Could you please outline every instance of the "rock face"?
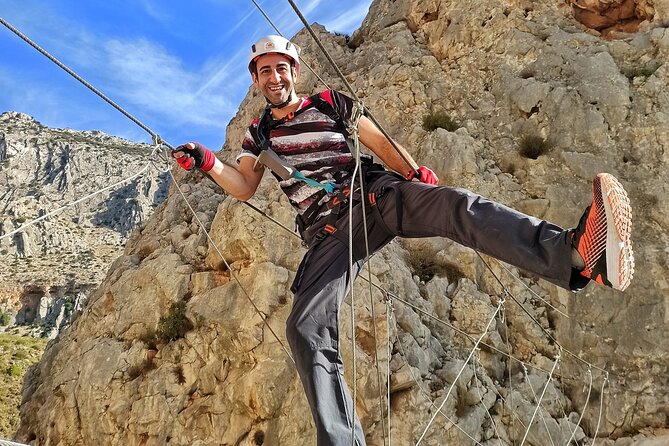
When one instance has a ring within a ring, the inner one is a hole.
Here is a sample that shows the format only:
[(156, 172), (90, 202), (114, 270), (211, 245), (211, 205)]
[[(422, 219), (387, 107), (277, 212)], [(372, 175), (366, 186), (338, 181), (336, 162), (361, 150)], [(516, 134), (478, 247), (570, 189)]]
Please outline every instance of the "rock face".
[[(100, 283), (107, 267), (119, 254), (132, 229), (147, 219), (153, 209), (167, 197), (167, 175), (150, 168), (146, 173), (112, 191), (95, 196), (25, 230), (0, 240), (0, 273), (5, 279), (0, 286), (2, 293), (1, 309), (16, 314), (16, 324), (39, 324), (45, 335), (56, 335), (58, 328), (80, 304), (89, 291)], [(0, 116), (0, 236), (8, 234), (24, 224), (138, 172), (149, 162), (152, 147), (127, 141), (98, 132), (79, 132), (46, 128), (25, 114), (5, 113)]]
[[(550, 1), (462, 2), (443, 0), (374, 1), (368, 17), (349, 42), (317, 26), (317, 33), (367, 106), (420, 163), (433, 167), (442, 179), (565, 226), (574, 226), (589, 200), (590, 180), (597, 171), (611, 171), (623, 181), (634, 204), (637, 276), (624, 295), (593, 285), (575, 295), (508, 268), (491, 261), (490, 270), (474, 252), (445, 240), (395, 241), (369, 261), (367, 274), (390, 294), (373, 291), (360, 278), (342, 309), (342, 347), (348, 382), (357, 384), (357, 409), (371, 446), (384, 444), (385, 385), (389, 382), (392, 444), (416, 444), (438, 407), (442, 407), (421, 444), (486, 445), (587, 443), (597, 435), (597, 445), (664, 445), (669, 404), (667, 350), (669, 207), (665, 198), (669, 185), (669, 31), (650, 19), (648, 29), (620, 40), (604, 40), (573, 19), (569, 6)], [(276, 445), (313, 444), (314, 432), (305, 398), (285, 347), (283, 326), (290, 309), (290, 284), (303, 252), (298, 239), (228, 196), (199, 174), (178, 174), (168, 199), (130, 239), (125, 250), (69, 328), (50, 344), (41, 362), (26, 378), (18, 439), (37, 444), (66, 445)], [(263, 107), (263, 99), (252, 90), (228, 128), (224, 157), (233, 160), (246, 125)], [(292, 211), (268, 174), (253, 203), (285, 225), (291, 225)], [(296, 37), (308, 62), (338, 89), (343, 89), (307, 34)], [(422, 117), (441, 110), (461, 125), (456, 131), (423, 129)], [(305, 69), (298, 87), (304, 95), (323, 88)], [(351, 343), (350, 308), (355, 308), (355, 343)], [(356, 377), (350, 374), (356, 357)]]

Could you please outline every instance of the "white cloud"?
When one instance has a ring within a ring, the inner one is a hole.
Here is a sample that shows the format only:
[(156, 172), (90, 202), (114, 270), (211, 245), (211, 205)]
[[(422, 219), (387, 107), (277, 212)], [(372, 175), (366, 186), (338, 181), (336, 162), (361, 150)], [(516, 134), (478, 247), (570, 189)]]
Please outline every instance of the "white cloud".
[(350, 9), (344, 14), (339, 15), (336, 17), (324, 21), (323, 25), (330, 31), (350, 32), (358, 28), (369, 11), (369, 2), (365, 2)]
[(323, 0), (311, 0), (311, 1), (307, 3), (307, 5), (301, 8), (301, 12), (309, 22), (309, 16), (312, 12), (318, 8), (322, 1)]
[(222, 118), (235, 111), (236, 107), (221, 94), (198, 95), (198, 91), (206, 80), (202, 74), (186, 69), (178, 58), (168, 53), (161, 47), (147, 40), (131, 41), (112, 40), (107, 43), (106, 48), (110, 80), (118, 94), (134, 104), (165, 118), (178, 125), (190, 124), (223, 127)]
[(152, 18), (158, 22), (164, 24), (162, 25), (171, 26), (174, 20), (174, 18), (166, 11), (160, 8), (162, 5), (162, 3), (157, 4), (153, 1), (149, 0), (144, 0), (140, 3), (146, 13)]
[(213, 71), (197, 90), (194, 96), (199, 96), (210, 89), (219, 86), (228, 87), (239, 83), (241, 77), (246, 83), (250, 82), (246, 68), (247, 64), (247, 57), (249, 52), (245, 46), (238, 49), (238, 51), (232, 56), (223, 61), (215, 62), (210, 62), (211, 67), (209, 71)]

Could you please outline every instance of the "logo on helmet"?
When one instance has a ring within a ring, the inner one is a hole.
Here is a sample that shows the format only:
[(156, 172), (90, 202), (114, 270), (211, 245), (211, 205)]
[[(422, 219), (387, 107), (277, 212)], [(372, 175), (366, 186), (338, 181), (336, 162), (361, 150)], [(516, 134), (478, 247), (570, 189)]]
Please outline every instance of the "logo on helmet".
[(267, 41), (264, 46), (265, 50), (271, 50), (275, 49), (275, 45), (274, 42), (270, 41)]

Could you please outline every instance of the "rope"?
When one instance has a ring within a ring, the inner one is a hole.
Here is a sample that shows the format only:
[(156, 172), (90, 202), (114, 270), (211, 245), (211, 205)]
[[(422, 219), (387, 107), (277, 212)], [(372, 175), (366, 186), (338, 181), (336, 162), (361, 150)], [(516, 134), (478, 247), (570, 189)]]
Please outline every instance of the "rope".
[[(285, 38), (285, 37), (271, 19), (260, 6), (255, 0), (251, 0), (259, 11), (269, 23), (272, 27), (277, 33), (279, 35)], [(328, 89), (330, 88), (329, 86), (304, 59), (300, 53), (301, 60), (304, 64), (313, 75)]]
[(535, 417), (541, 405), (541, 401), (542, 401), (552, 377), (552, 375), (560, 359), (560, 355), (558, 354), (555, 360), (553, 367), (544, 387), (541, 395), (538, 401), (532, 416), (526, 430), (522, 441), (520, 446), (523, 446), (531, 428)]
[[(154, 142), (157, 146), (161, 145), (167, 148), (173, 149), (170, 145), (165, 142), (155, 133), (94, 87), (22, 33), (0, 17), (0, 22), (25, 41), (80, 82), (139, 126), (150, 134)], [(170, 174), (174, 184), (189, 208), (197, 222), (204, 231), (207, 237), (223, 260), (223, 261), (230, 271), (232, 276), (241, 288), (243, 293), (251, 303), (257, 313), (261, 318), (263, 322), (281, 346), (293, 363), (295, 362), (283, 343), (268, 323), (265, 316), (255, 304), (238, 279), (230, 267), (219, 249), (212, 239), (204, 226), (186, 198), (170, 170)], [(41, 220), (59, 210), (56, 210), (36, 220), (37, 221)], [(87, 196), (72, 203), (75, 204), (90, 197)], [(0, 240), (11, 235), (17, 232), (13, 232), (0, 238)], [(151, 164), (150, 162), (140, 173), (147, 169)], [(159, 147), (155, 148), (153, 153), (155, 154)], [(112, 187), (111, 186), (102, 190), (103, 191)]]
[(133, 175), (104, 188), (87, 195), (73, 202), (64, 205), (46, 214), (28, 222), (8, 233), (0, 236), (0, 241), (23, 231), (39, 222), (59, 213), (68, 208), (74, 206), (95, 196), (121, 185), (129, 182), (145, 173), (148, 168), (152, 166), (153, 162), (151, 161), (144, 166), (140, 171)]
[(0, 446), (30, 446), (25, 444), (13, 442), (8, 440), (0, 439)]
[[(310, 25), (293, 0), (287, 0), (294, 10), (314, 40), (336, 72), (338, 76), (343, 82), (353, 99), (357, 102), (361, 103), (360, 99), (355, 92), (352, 87), (339, 68)], [(367, 110), (367, 115), (371, 121), (375, 124), (412, 171), (417, 175), (416, 167), (407, 157), (384, 128), (380, 124), (369, 110)]]
[[(348, 124), (348, 130), (354, 142), (354, 153), (356, 165), (359, 175), (362, 217), (366, 259), (370, 259), (366, 210), (365, 201), (366, 197), (364, 172), (359, 167), (361, 163), (359, 139), (358, 124), (364, 110), (364, 104), (356, 102), (353, 106), (351, 121)], [(381, 408), (381, 418), (384, 446), (386, 445), (386, 438), (385, 419), (383, 411), (383, 403), (380, 367), (379, 368), (378, 345), (378, 340), (376, 328), (376, 315), (372, 287), (371, 268), (367, 268), (368, 275), (370, 306), (372, 322), (372, 334), (375, 341), (374, 355), (377, 381), (377, 385), (379, 396), (379, 404)], [(352, 230), (353, 226), (352, 213), (352, 206), (353, 200), (350, 200), (349, 219), (349, 254), (353, 253), (353, 243)], [(355, 329), (353, 328), (352, 338), (355, 345)], [(355, 179), (355, 172), (352, 177), (352, 182), (351, 189), (353, 189), (353, 183)]]
[[(353, 273), (353, 264), (354, 262), (352, 245), (353, 241), (353, 222), (352, 218), (353, 214), (353, 200), (351, 196), (348, 203), (349, 209), (349, 247), (348, 251), (349, 263), (349, 290), (351, 298), (351, 306), (350, 317), (351, 325), (352, 361), (352, 372), (353, 376), (352, 391), (352, 408), (351, 431), (351, 445), (355, 445), (355, 430), (357, 387), (356, 343), (355, 328), (355, 316), (354, 293), (353, 284), (354, 280)], [(354, 190), (355, 177), (360, 167), (359, 156), (356, 156), (356, 164), (351, 179), (351, 190)], [(365, 199), (363, 194), (362, 200)]]
[[(535, 402), (538, 401), (536, 393), (529, 379), (529, 375), (527, 370), (528, 369), (524, 368), (524, 378), (531, 392)], [(543, 412), (539, 412), (544, 426), (548, 435), (551, 446), (555, 446), (552, 436), (549, 429)], [(531, 421), (527, 428), (529, 431), (531, 425)], [(547, 385), (551, 378), (548, 378), (546, 385)], [(537, 403), (540, 404), (540, 402)]]
[[(484, 331), (478, 339), (468, 357), (453, 381), (444, 399), (439, 407), (440, 411), (448, 399), (455, 385), (469, 362), (476, 351), (483, 338), (487, 333), (505, 301), (504, 299), (501, 299), (494, 313), (488, 322)], [(435, 412), (428, 423), (415, 446), (418, 446), (424, 438), (437, 414), (436, 412)]]
[(435, 413), (439, 413), (453, 426), (462, 432), (478, 446), (483, 446), (474, 438), (454, 421), (443, 411), (441, 407), (437, 406), (430, 396), (428, 392), (421, 386), (419, 377), (416, 376), (410, 364), (408, 363), (407, 356), (400, 338), (399, 337), (399, 332), (397, 320), (391, 306), (391, 318), (395, 321), (394, 325), (395, 331), (395, 339), (397, 340), (397, 344), (399, 348), (399, 353), (407, 367), (412, 378), (422, 395), (436, 411)]
[(49, 59), (77, 80), (112, 106), (152, 136), (153, 139), (159, 139), (159, 136), (152, 131), (145, 125), (122, 108), (96, 88), (61, 62), (22, 33), (5, 20), (0, 17), (0, 22), (11, 31)]
[(170, 170), (170, 175), (176, 188), (199, 225), (202, 229), (207, 239), (212, 245), (224, 263), (227, 269), (230, 271), (231, 275), (253, 307), (255, 311), (260, 317), (263, 323), (268, 329), (293, 363), (295, 363), (294, 359), (284, 344), (272, 328), (267, 321), (268, 317), (262, 313), (244, 287), (239, 279), (210, 235), (206, 228), (189, 202), (171, 171)]

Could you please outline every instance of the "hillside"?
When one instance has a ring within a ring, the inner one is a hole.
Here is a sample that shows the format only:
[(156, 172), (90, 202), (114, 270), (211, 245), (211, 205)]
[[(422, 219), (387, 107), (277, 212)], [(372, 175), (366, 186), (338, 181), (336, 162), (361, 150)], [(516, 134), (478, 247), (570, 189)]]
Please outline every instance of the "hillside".
[[(154, 208), (166, 198), (168, 183), (167, 176), (151, 166), (145, 174), (113, 190), (92, 197), (10, 237), (0, 240), (0, 274), (4, 279), (0, 285), (0, 310), (12, 316), (12, 323), (18, 325), (33, 325), (35, 334), (53, 337), (72, 311), (80, 308), (90, 291), (99, 285), (110, 263), (120, 254), (131, 231), (147, 219)], [(110, 136), (98, 131), (86, 132), (47, 128), (25, 114), (8, 112), (0, 116), (0, 236), (7, 234), (36, 218), (137, 173), (149, 162), (152, 147)]]

